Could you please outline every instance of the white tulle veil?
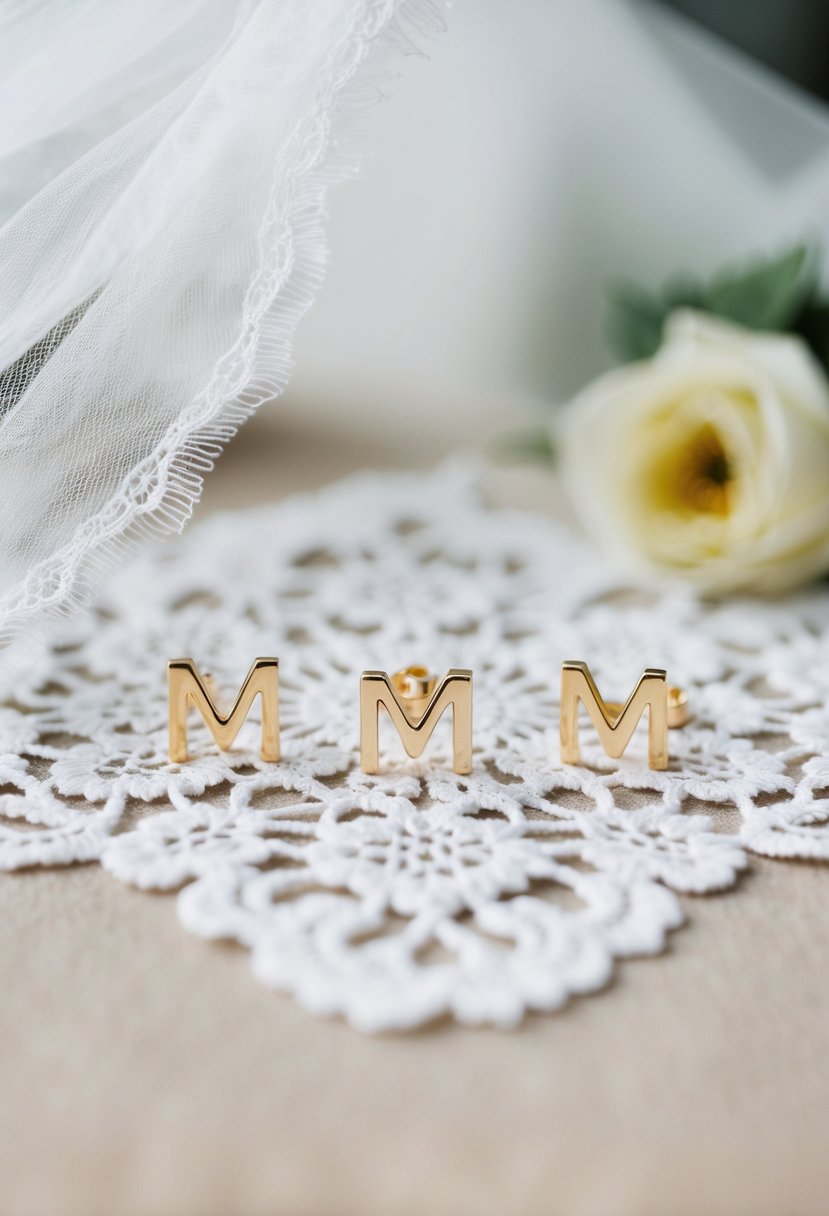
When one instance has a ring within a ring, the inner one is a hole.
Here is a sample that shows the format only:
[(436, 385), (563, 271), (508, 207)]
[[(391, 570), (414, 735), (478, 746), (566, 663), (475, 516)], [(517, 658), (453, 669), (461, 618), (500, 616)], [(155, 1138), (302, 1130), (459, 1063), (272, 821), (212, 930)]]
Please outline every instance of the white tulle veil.
[(313, 299), (326, 260), (322, 221), (326, 188), (355, 163), (340, 145), (340, 125), (374, 98), (389, 49), (404, 49), (437, 18), (432, 6), (382, 0), (47, 0), (0, 0), (0, 634), (84, 599), (97, 573), (130, 535), (143, 529), (177, 529), (189, 515), (211, 461), (252, 409), (282, 391), (288, 376), (294, 327)]

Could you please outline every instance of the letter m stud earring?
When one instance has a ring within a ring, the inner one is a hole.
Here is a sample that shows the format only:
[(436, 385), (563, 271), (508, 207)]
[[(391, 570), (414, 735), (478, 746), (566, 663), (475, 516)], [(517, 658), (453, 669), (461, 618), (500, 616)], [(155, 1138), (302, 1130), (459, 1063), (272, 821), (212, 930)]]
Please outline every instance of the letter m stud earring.
[(407, 754), (413, 758), (421, 755), (439, 718), (451, 704), (453, 711), (453, 768), (457, 774), (468, 774), (472, 768), (472, 671), (464, 669), (451, 669), (440, 682), (421, 666), (409, 666), (390, 677), (383, 671), (365, 671), (360, 680), (361, 757), (362, 771), (370, 775), (379, 772), (379, 710), (382, 705), (386, 709), (400, 737)]
[(563, 764), (579, 764), (578, 713), (579, 700), (584, 704), (607, 754), (616, 760), (623, 754), (644, 711), (648, 710), (648, 750), (649, 768), (656, 770), (666, 770), (669, 764), (667, 729), (684, 725), (688, 719), (687, 696), (682, 690), (667, 684), (666, 670), (650, 668), (645, 671), (625, 704), (603, 701), (586, 663), (566, 660), (561, 669), (560, 753)]
[(224, 715), (216, 708), (210, 677), (200, 674), (192, 658), (172, 659), (168, 664), (168, 706), (169, 760), (174, 763), (184, 763), (187, 759), (187, 714), (191, 703), (198, 709), (219, 748), (225, 750), (230, 748), (250, 710), (253, 701), (258, 694), (262, 699), (261, 759), (268, 762), (277, 762), (280, 756), (278, 680), (278, 658), (259, 658), (254, 660), (230, 712)]

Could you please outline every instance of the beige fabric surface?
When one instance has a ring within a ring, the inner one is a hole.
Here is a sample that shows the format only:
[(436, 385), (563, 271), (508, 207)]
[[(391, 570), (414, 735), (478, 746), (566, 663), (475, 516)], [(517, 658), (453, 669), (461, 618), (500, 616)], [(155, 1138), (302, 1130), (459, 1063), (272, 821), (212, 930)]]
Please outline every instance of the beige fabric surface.
[[(672, 936), (666, 956), (621, 964), (610, 990), (575, 1002), (560, 1015), (531, 1018), (515, 1033), (463, 1029), (449, 1023), (407, 1036), (362, 1037), (340, 1022), (319, 1020), (255, 982), (241, 949), (197, 940), (178, 925), (172, 896), (139, 893), (91, 866), (0, 876), (0, 1214), (6, 1216), (469, 1216), (814, 1216), (829, 1211), (829, 869), (814, 864), (758, 861), (731, 894), (684, 900), (689, 925)], [(209, 485), (203, 511), (314, 486), (359, 466), (427, 463), (440, 447), (412, 429), (381, 445), (285, 423), (255, 419), (223, 458)], [(502, 501), (558, 507), (549, 477), (522, 472), (495, 476), (492, 491)]]

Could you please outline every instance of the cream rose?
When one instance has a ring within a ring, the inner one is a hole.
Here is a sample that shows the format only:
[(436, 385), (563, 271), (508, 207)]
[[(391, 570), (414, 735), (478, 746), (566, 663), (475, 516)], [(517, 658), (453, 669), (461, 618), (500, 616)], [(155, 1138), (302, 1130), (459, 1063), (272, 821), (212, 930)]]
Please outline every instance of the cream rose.
[(737, 590), (772, 592), (784, 590), (829, 570), (829, 380), (807, 347), (797, 336), (752, 332), (701, 313), (680, 310), (669, 317), (662, 346), (652, 359), (615, 370), (589, 385), (562, 413), (556, 430), (568, 492), (588, 531), (613, 554), (642, 571), (670, 571), (714, 592)]

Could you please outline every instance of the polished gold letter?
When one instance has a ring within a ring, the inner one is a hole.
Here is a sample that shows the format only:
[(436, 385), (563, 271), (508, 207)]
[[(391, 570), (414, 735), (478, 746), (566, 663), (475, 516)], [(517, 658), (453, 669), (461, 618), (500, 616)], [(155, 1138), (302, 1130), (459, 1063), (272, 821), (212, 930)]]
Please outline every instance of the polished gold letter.
[(186, 658), (168, 661), (168, 701), (169, 757), (174, 764), (187, 761), (187, 712), (191, 702), (197, 707), (220, 750), (230, 748), (257, 695), (262, 697), (261, 759), (275, 763), (280, 757), (278, 686), (278, 658), (257, 658), (252, 665), (230, 713), (225, 716), (218, 711), (208, 689), (208, 680), (200, 675), (192, 659)]
[(661, 669), (647, 669), (624, 705), (604, 702), (586, 664), (582, 662), (568, 661), (561, 665), (560, 750), (562, 764), (580, 764), (578, 729), (578, 702), (584, 704), (607, 754), (613, 758), (619, 758), (627, 747), (634, 730), (645, 709), (649, 709), (648, 751), (649, 767), (662, 771), (668, 767), (668, 689), (666, 672)]
[(472, 671), (463, 669), (453, 669), (439, 682), (420, 667), (409, 667), (390, 678), (384, 671), (367, 671), (362, 674), (360, 686), (361, 744), (362, 769), (365, 773), (376, 774), (379, 768), (379, 710), (381, 705), (386, 709), (400, 737), (407, 755), (414, 758), (421, 754), (443, 712), (451, 705), (453, 710), (453, 768), (459, 774), (468, 774), (472, 767)]

